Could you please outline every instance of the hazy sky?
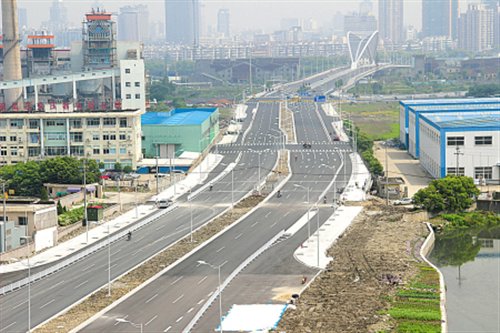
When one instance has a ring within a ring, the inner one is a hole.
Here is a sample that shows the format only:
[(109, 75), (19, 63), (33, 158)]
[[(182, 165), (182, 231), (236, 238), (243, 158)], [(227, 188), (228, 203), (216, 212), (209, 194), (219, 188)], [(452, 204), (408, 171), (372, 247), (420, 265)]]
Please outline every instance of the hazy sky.
[[(234, 32), (249, 29), (264, 29), (267, 33), (280, 28), (280, 18), (290, 17), (305, 18), (314, 18), (322, 25), (330, 23), (336, 11), (346, 12), (358, 10), (360, 1), (353, 0), (220, 0), (201, 0), (204, 24), (215, 25), (217, 11), (221, 8), (229, 8), (231, 17), (231, 27)], [(68, 9), (69, 20), (79, 26), (83, 18), (83, 14), (87, 11), (97, 2), (109, 11), (118, 12), (119, 7), (132, 4), (147, 4), (150, 12), (150, 19), (154, 21), (159, 20), (164, 21), (164, 0), (145, 0), (141, 1), (125, 0), (103, 0), (99, 1), (89, 0), (63, 0)], [(52, 0), (18, 0), (18, 6), (28, 8), (28, 20), (37, 28), (42, 21), (47, 21)], [(413, 25), (420, 30), (421, 24), (421, 0), (404, 0), (405, 10), (405, 25)], [(378, 1), (373, 1), (374, 13), (377, 17)], [(461, 7), (465, 8), (466, 0), (460, 0)]]

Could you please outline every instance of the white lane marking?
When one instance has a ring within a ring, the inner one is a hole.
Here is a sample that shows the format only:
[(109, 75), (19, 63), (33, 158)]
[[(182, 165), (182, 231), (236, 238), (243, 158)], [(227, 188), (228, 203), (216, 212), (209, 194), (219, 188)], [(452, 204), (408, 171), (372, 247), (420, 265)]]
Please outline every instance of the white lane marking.
[(156, 315), (149, 320), (149, 321), (144, 324), (144, 326), (147, 326), (149, 324), (159, 316), (157, 315)]
[(16, 322), (14, 322), (6, 326), (2, 329), (0, 329), (0, 332), (3, 331), (16, 324)]
[(142, 248), (138, 250), (133, 253), (132, 256), (134, 256), (143, 250)]
[(204, 299), (202, 299), (196, 304), (199, 305), (204, 302)]
[(136, 243), (137, 243), (145, 237), (146, 236), (141, 236), (143, 237), (138, 238), (133, 242)]
[(171, 328), (173, 326), (169, 326), (162, 332), (168, 332)]
[(50, 304), (54, 302), (55, 300), (56, 299), (52, 299), (52, 300), (46, 303), (39, 308), (41, 309)]
[(184, 225), (181, 225), (179, 226), (175, 229), (176, 231), (184, 227), (182, 226)]
[(94, 265), (95, 267), (95, 263), (91, 265), (86, 267), (87, 268), (82, 269), (81, 271), (83, 272), (93, 267)]
[(239, 239), (242, 235), (244, 233), (241, 233), (235, 237), (235, 240)]
[(113, 256), (120, 252), (122, 250), (120, 249), (116, 251), (112, 253), (111, 252), (111, 256)]
[(285, 217), (291, 212), (289, 210), (288, 212), (284, 214), (284, 218)]
[[(117, 322), (114, 323), (114, 327), (115, 326), (119, 324), (121, 323), (117, 321)], [(125, 319), (130, 315), (125, 315), (127, 316), (125, 316), (121, 318)]]
[(50, 290), (65, 282), (64, 280), (63, 280), (59, 282), (49, 288), (48, 290)]
[(77, 289), (89, 281), (87, 280), (84, 281), (73, 288), (76, 289)]
[(202, 283), (206, 280), (208, 276), (206, 276), (203, 278), (197, 283), (198, 285)]
[(174, 304), (184, 297), (183, 293), (182, 295), (177, 298), (177, 299), (172, 302)]
[(20, 303), (12, 308), (13, 310), (17, 308), (26, 303), (27, 303), (27, 299), (26, 301), (24, 301), (21, 303)]
[(164, 228), (166, 225), (162, 225), (156, 228), (154, 229), (157, 231), (158, 231)]
[(226, 247), (224, 246), (222, 247), (215, 252), (219, 253), (221, 251)]
[(256, 222), (255, 222), (250, 226), (253, 227), (259, 223), (258, 221)]
[(176, 323), (180, 322), (183, 318), (183, 316), (179, 317), (176, 321)]
[(184, 277), (182, 276), (181, 276), (178, 278), (169, 285), (173, 285), (179, 281)]
[(224, 261), (220, 266), (222, 268), (227, 262), (228, 264), (228, 260)]
[(208, 293), (207, 297), (209, 297), (215, 292), (211, 291), (212, 292)]
[(191, 312), (195, 309), (193, 307), (191, 308), (186, 312), (189, 313)]
[(273, 228), (277, 223), (278, 222), (275, 222), (269, 227)]
[(158, 296), (158, 293), (156, 294), (151, 297), (145, 302), (146, 304), (153, 300), (154, 299)]
[[(119, 265), (116, 263), (114, 264), (109, 267), (110, 269), (113, 268), (113, 267)], [(106, 268), (106, 272), (108, 269), (109, 268)]]
[(265, 216), (266, 219), (271, 213), (272, 212), (268, 212)]

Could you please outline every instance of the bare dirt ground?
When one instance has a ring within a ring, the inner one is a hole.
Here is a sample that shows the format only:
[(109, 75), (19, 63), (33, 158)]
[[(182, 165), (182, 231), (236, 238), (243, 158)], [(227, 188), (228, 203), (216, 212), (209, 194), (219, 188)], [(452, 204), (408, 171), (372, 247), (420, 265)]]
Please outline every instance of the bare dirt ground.
[(424, 225), (416, 215), (409, 214), (404, 208), (385, 206), (375, 199), (364, 206), (365, 208), (342, 237), (329, 249), (328, 254), (334, 258), (325, 271), (320, 274), (303, 293), (297, 303), (297, 308), (287, 310), (280, 323), (277, 332), (317, 333), (376, 332), (383, 330), (391, 331), (392, 325), (387, 315), (379, 314), (388, 307), (387, 296), (395, 294), (395, 288), (382, 280), (382, 276), (389, 274), (401, 276), (404, 285), (416, 271), (414, 263), (419, 261), (418, 250), (427, 233)]

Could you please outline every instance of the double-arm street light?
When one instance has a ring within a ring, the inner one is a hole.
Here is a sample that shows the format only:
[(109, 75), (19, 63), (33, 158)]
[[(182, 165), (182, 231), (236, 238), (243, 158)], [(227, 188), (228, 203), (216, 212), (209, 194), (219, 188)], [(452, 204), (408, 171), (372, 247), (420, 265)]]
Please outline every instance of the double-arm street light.
[(28, 270), (28, 301), (27, 299), (28, 307), (28, 332), (30, 333), (31, 331), (31, 267), (30, 258), (31, 254), (30, 247), (30, 243), (31, 237), (29, 236), (22, 236), (21, 239), (25, 239), (28, 245), (28, 251), (27, 264), (25, 264), (21, 261), (18, 259), (14, 258), (14, 260), (26, 266), (27, 266)]
[[(234, 207), (234, 167), (236, 167), (236, 164), (231, 170), (231, 207)], [(246, 164), (244, 163), (239, 163), (238, 166), (243, 166)], [(220, 165), (225, 166), (227, 166), (228, 165), (224, 163), (220, 163)]]
[[(336, 168), (337, 167), (325, 164), (321, 164), (320, 167), (326, 167), (332, 169), (333, 173), (333, 176), (335, 176), (335, 172)], [(333, 203), (335, 206), (336, 192), (336, 183), (334, 180), (333, 185)]]
[(143, 324), (141, 323), (137, 324), (123, 318), (118, 318), (117, 317), (116, 322), (123, 323), (127, 323), (135, 327), (140, 329), (140, 333), (143, 333)]
[(219, 332), (221, 333), (223, 332), (222, 323), (222, 299), (221, 278), (221, 269), (222, 265), (215, 266), (205, 261), (199, 260), (196, 262), (201, 265), (206, 265), (212, 268), (213, 269), (218, 270), (218, 281), (219, 301), (219, 323), (220, 327), (219, 328)]
[(8, 182), (1, 179), (0, 180), (0, 181), (2, 185), (3, 208), (2, 224), (1, 225), (2, 229), (0, 231), (2, 235), (1, 246), (0, 252), (5, 252), (6, 248), (7, 248), (6, 243), (6, 224), (7, 220), (6, 215), (6, 196), (5, 187), (7, 183)]
[(309, 207), (310, 203), (310, 187), (306, 187), (302, 185), (298, 184), (293, 184), (294, 187), (302, 188), (306, 190), (307, 190), (307, 199), (308, 209), (307, 213), (308, 227), (308, 239), (309, 239), (311, 235), (310, 224), (310, 208), (312, 207)]

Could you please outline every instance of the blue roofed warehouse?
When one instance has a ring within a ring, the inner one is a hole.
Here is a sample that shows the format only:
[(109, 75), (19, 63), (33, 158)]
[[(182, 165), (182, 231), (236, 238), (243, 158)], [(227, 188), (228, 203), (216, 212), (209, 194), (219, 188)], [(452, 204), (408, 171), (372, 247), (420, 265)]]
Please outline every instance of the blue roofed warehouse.
[(142, 150), (145, 157), (150, 158), (157, 155), (161, 158), (172, 158), (186, 151), (193, 152), (202, 152), (212, 142), (219, 132), (219, 112), (217, 108), (188, 108), (184, 109), (175, 109), (168, 112), (148, 112), (142, 115), (141, 119), (142, 133)]

